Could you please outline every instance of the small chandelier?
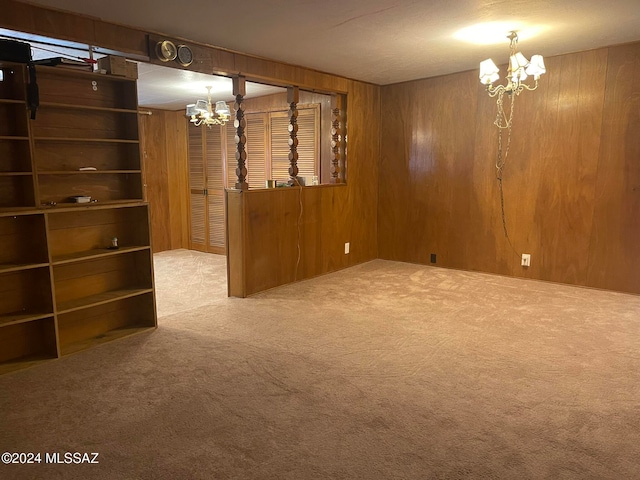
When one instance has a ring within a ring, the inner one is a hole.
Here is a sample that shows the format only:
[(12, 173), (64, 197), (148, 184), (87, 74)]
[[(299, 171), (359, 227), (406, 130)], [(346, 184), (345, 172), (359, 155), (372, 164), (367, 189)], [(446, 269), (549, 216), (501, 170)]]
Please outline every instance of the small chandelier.
[[(546, 72), (543, 56), (534, 54), (529, 62), (522, 53), (516, 51), (518, 37), (516, 31), (511, 31), (507, 37), (510, 41), (510, 56), (505, 85), (494, 86), (493, 83), (499, 79), (499, 69), (491, 59), (484, 60), (480, 64), (480, 73), (479, 77), (482, 84), (486, 85), (486, 90), (491, 97), (497, 97), (498, 113), (495, 124), (499, 129), (510, 128), (513, 118), (513, 101), (524, 89), (532, 91), (537, 89), (540, 76)], [(503, 97), (505, 93), (511, 98), (511, 108), (508, 118), (503, 110)], [(534, 80), (533, 86), (523, 83), (529, 76), (533, 76)]]
[(211, 86), (207, 86), (207, 100), (199, 100), (194, 104), (190, 104), (186, 106), (186, 115), (190, 118), (190, 122), (195, 124), (196, 126), (207, 125), (210, 129), (212, 125), (224, 125), (231, 118), (230, 109), (226, 102), (222, 101), (217, 101), (214, 108), (211, 99)]

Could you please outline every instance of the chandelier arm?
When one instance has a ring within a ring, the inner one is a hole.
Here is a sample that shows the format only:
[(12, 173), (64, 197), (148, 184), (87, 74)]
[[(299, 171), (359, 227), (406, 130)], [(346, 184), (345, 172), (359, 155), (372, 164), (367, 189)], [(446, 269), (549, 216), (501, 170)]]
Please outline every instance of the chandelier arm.
[(496, 96), (502, 92), (503, 94), (505, 90), (505, 88), (503, 85), (499, 85), (495, 87), (491, 86), (490, 84), (487, 88), (488, 95), (492, 98), (496, 97)]
[(521, 86), (525, 89), (529, 91), (533, 91), (537, 89), (538, 87), (538, 80), (535, 80), (534, 86), (532, 86), (525, 84), (521, 84)]

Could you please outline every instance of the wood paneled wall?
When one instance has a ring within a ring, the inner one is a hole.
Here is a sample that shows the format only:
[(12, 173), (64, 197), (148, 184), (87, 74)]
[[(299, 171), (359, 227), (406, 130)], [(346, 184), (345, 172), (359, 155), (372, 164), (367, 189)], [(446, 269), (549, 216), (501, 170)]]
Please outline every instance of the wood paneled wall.
[[(516, 102), (512, 145), (504, 172), (505, 216), (514, 250), (505, 239), (502, 226), (499, 191), (495, 173), (497, 135), (495, 126), (496, 104), (478, 83), (476, 71), (382, 87), (381, 153), (378, 222), (379, 257), (387, 259), (429, 264), (431, 252), (437, 254), (437, 265), (630, 292), (640, 293), (640, 94), (640, 43), (547, 58), (547, 74), (542, 77), (538, 91), (521, 93)], [(520, 253), (531, 253), (531, 268), (520, 267)]]
[(143, 170), (145, 189), (145, 199), (149, 202), (151, 218), (153, 251), (158, 252), (166, 250), (189, 247), (188, 216), (188, 177), (186, 122), (183, 111), (176, 112), (152, 109), (142, 109), (147, 111), (151, 111), (152, 115), (140, 115), (139, 120), (141, 135), (141, 152), (143, 160)]
[[(267, 190), (228, 191), (228, 209), (230, 217), (244, 211), (242, 224), (231, 221), (228, 225), (229, 245), (230, 294), (237, 296), (245, 296), (276, 286), (334, 271), (373, 259), (377, 257), (376, 227), (378, 187), (377, 182), (379, 150), (379, 87), (350, 81), (349, 90), (349, 134), (348, 161), (349, 183), (341, 186), (324, 185), (300, 188), (283, 188)], [(344, 255), (345, 242), (350, 242), (350, 254)], [(300, 246), (300, 260), (298, 265), (298, 237)]]

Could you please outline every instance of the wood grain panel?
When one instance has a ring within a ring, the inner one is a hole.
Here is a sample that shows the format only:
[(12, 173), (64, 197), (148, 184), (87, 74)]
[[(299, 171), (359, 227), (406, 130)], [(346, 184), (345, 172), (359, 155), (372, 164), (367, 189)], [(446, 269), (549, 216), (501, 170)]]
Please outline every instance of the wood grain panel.
[(522, 129), (532, 133), (519, 135), (514, 152), (515, 165), (511, 188), (511, 197), (516, 199), (516, 208), (510, 212), (514, 233), (513, 243), (519, 253), (530, 253), (539, 260), (526, 269), (521, 267), (519, 255), (511, 255), (513, 275), (580, 285), (586, 284), (595, 190), (595, 180), (598, 158), (607, 54), (606, 48), (587, 52), (552, 58), (547, 62), (556, 75), (543, 77), (540, 90), (522, 99), (521, 105), (525, 107), (518, 119)]
[(104, 249), (110, 246), (113, 237), (117, 237), (119, 247), (138, 246), (143, 246), (148, 243), (149, 233), (147, 213), (147, 207), (125, 207), (123, 208), (90, 211), (54, 212), (48, 213), (48, 236), (50, 253), (55, 262), (57, 257), (61, 257), (96, 249)]
[(73, 174), (39, 175), (39, 203), (54, 202), (58, 203), (71, 202), (71, 196), (89, 196), (94, 200), (101, 202), (128, 200), (142, 200), (141, 179), (141, 173), (117, 173), (83, 174)]
[(344, 78), (320, 72), (307, 68), (290, 65), (274, 61), (239, 53), (234, 53), (234, 66), (236, 71), (246, 75), (248, 79), (263, 80), (267, 80), (277, 85), (286, 86), (291, 84), (296, 85), (302, 88), (317, 89), (332, 92), (346, 93), (350, 81)]
[(158, 252), (171, 249), (170, 205), (169, 188), (170, 183), (168, 170), (166, 142), (166, 112), (159, 110), (150, 110), (152, 115), (139, 115), (141, 149), (144, 160), (144, 176), (146, 188), (146, 199), (149, 203), (150, 209), (151, 232), (153, 251)]
[(111, 24), (100, 20), (94, 20), (94, 26), (95, 44), (118, 51), (144, 56), (147, 56), (147, 37), (146, 33), (140, 30), (120, 25)]
[(382, 110), (386, 113), (382, 116), (380, 198), (378, 223), (381, 257), (427, 264), (431, 253), (436, 253), (443, 260), (459, 266), (466, 254), (466, 241), (456, 230), (462, 218), (468, 217), (472, 204), (467, 192), (473, 191), (468, 170), (473, 166), (474, 150), (476, 97), (475, 79), (467, 73), (382, 88)]
[(0, 136), (19, 136), (24, 137), (28, 136), (27, 111), (25, 104), (0, 104)]
[(56, 358), (57, 353), (55, 327), (53, 317), (40, 320), (14, 325), (6, 326), (0, 329), (0, 363), (14, 360), (23, 359)]
[(108, 336), (110, 332), (120, 329), (131, 329), (144, 326), (155, 326), (153, 321), (146, 312), (153, 308), (153, 294), (146, 294), (109, 303), (89, 309), (63, 314), (58, 317), (60, 345), (63, 355), (78, 350), (72, 344), (103, 336)]
[[(0, 0), (0, 10), (3, 14), (0, 18), (0, 26), (11, 29), (107, 47), (111, 46), (122, 51), (144, 55), (149, 53), (141, 45), (141, 35), (149, 34), (153, 46), (156, 39), (172, 39), (179, 43), (183, 43), (178, 37), (160, 36), (154, 32), (146, 32), (71, 13), (62, 12), (49, 8), (17, 2), (13, 0)], [(239, 53), (234, 53), (224, 49), (186, 40), (197, 55), (198, 60), (186, 69), (205, 73), (236, 74), (247, 75), (248, 79), (263, 80), (279, 83), (284, 86), (293, 84), (311, 89), (318, 89), (330, 92), (346, 93), (350, 80), (323, 72)], [(151, 63), (160, 62), (151, 55)], [(171, 67), (182, 68), (177, 64), (169, 63)]]
[(33, 186), (33, 180), (31, 176), (10, 176), (6, 177), (0, 176), (0, 208), (27, 207), (33, 207), (36, 205), (34, 197)]
[(32, 130), (35, 137), (43, 137), (98, 139), (138, 140), (138, 121), (136, 113), (122, 113), (74, 110), (70, 109), (55, 109), (43, 107), (38, 112), (37, 120), (32, 122)]
[(227, 279), (228, 295), (238, 297), (246, 297), (247, 293), (246, 286), (247, 277), (245, 260), (247, 252), (245, 241), (245, 223), (244, 192), (237, 190), (225, 189), (226, 216), (227, 260)]
[(601, 144), (597, 175), (595, 207), (589, 261), (588, 284), (598, 287), (636, 293), (640, 293), (640, 176), (640, 87), (638, 80), (640, 73), (640, 42), (635, 44), (610, 48), (606, 84)]
[(38, 215), (31, 215), (0, 217), (0, 266), (12, 264), (47, 263), (48, 259), (46, 254), (47, 248), (45, 232), (44, 216), (40, 214)]
[(11, 0), (0, 0), (0, 9), (3, 13), (0, 19), (0, 23), (4, 27), (26, 32), (44, 35), (67, 40), (79, 40), (91, 44), (95, 44), (94, 25), (94, 20), (88, 17), (62, 12), (56, 10), (39, 7)]
[[(55, 171), (76, 171), (80, 168), (91, 166), (99, 170), (125, 170), (132, 169), (137, 170), (141, 169), (140, 154), (140, 146), (135, 144), (77, 142), (37, 142), (34, 151), (34, 157), (38, 172)], [(145, 135), (141, 135), (143, 152), (146, 147), (144, 140)]]
[(31, 163), (29, 147), (29, 142), (26, 140), (0, 140), (0, 158), (2, 158), (2, 162), (0, 162), (0, 172), (6, 173), (9, 172), (31, 172)]
[[(44, 313), (49, 313), (53, 311), (49, 271), (48, 267), (40, 268), (16, 272), (0, 274), (0, 315)], [(38, 295), (33, 294), (38, 291)]]
[(183, 111), (165, 112), (166, 125), (165, 129), (166, 137), (167, 167), (169, 191), (169, 217), (171, 244), (170, 249), (188, 248), (189, 237), (188, 222), (188, 173), (187, 150), (187, 129), (188, 123), (185, 118)]
[[(37, 66), (38, 83), (40, 90), (40, 101), (67, 105), (71, 106), (72, 113), (77, 114), (79, 109), (74, 108), (79, 104), (91, 107), (131, 109), (132, 105), (137, 105), (137, 94), (135, 81), (121, 77), (94, 74), (96, 75), (72, 76), (75, 72), (54, 67)], [(36, 122), (41, 118), (39, 110)]]
[(139, 252), (127, 253), (111, 257), (88, 261), (54, 266), (53, 271), (55, 282), (55, 299), (57, 305), (86, 297), (111, 291), (132, 288), (152, 288), (150, 257), (148, 250)]
[[(436, 78), (382, 87), (382, 121), (378, 234), (381, 258), (429, 264), (431, 252), (437, 254), (436, 265), (636, 292), (640, 291), (636, 270), (630, 266), (640, 253), (637, 246), (639, 209), (634, 185), (638, 185), (637, 141), (629, 141), (639, 135), (637, 93), (633, 79), (638, 73), (640, 43), (553, 57), (546, 60), (548, 73), (542, 77), (538, 91), (522, 93), (516, 100), (512, 142), (504, 173), (505, 214), (511, 245), (503, 233), (499, 191), (496, 176), (497, 131), (492, 122), (496, 114), (496, 104), (477, 81), (476, 72), (465, 72)], [(532, 254), (532, 266), (527, 268), (520, 267), (520, 253)]]

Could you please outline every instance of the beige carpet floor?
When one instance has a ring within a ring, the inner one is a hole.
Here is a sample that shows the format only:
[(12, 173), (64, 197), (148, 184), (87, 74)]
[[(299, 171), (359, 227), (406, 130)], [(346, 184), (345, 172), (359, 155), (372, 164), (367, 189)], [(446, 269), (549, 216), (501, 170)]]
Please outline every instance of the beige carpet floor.
[(0, 377), (0, 452), (100, 452), (98, 465), (0, 465), (1, 479), (467, 479), (640, 479), (640, 297), (552, 284), (378, 260), (312, 280), (275, 289), (247, 299), (226, 299), (224, 258), (180, 250), (156, 255), (159, 328), (46, 364)]

